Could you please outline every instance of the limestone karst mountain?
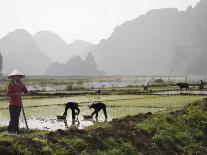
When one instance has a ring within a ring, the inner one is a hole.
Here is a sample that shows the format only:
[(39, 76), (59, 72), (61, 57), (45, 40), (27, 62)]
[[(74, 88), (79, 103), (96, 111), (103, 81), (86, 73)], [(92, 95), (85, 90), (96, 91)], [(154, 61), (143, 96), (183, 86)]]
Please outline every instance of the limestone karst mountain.
[(4, 73), (8, 73), (12, 71), (13, 69), (17, 68), (26, 74), (30, 74), (34, 75), (43, 74), (51, 62), (49, 58), (44, 54), (42, 52), (34, 40), (31, 34), (26, 31), (21, 29), (18, 29), (8, 34), (0, 40), (0, 48), (4, 59), (3, 64), (3, 71)]
[[(110, 37), (101, 41), (99, 44), (95, 45), (85, 41), (77, 40), (68, 45), (62, 38), (55, 33), (48, 31), (42, 31), (38, 32), (33, 36), (24, 30), (17, 30), (8, 34), (0, 40), (0, 47), (3, 58), (3, 72), (10, 72), (12, 69), (17, 68), (28, 74), (44, 74), (47, 69), (47, 74), (63, 74), (63, 70), (69, 70), (64, 73), (70, 75), (69, 71), (75, 74), (80, 74), (79, 66), (83, 68), (88, 58), (86, 54), (92, 52), (95, 59), (91, 61), (94, 66), (89, 66), (95, 71), (103, 70), (108, 75), (139, 75), (143, 74), (148, 75), (162, 74), (166, 75), (173, 74), (177, 75), (200, 74), (207, 74), (207, 60), (207, 0), (201, 0), (194, 8), (190, 7), (185, 11), (179, 11), (175, 8), (160, 9), (152, 10), (147, 13), (116, 27)], [(81, 74), (85, 73), (87, 75), (93, 71), (88, 71), (89, 72), (81, 72)], [(77, 68), (77, 72), (73, 68)], [(69, 66), (75, 64), (75, 66)]]
[(190, 7), (185, 11), (179, 11), (173, 8), (152, 10), (144, 15), (142, 15), (135, 19), (127, 22), (117, 27), (109, 38), (105, 40), (102, 40), (100, 44), (98, 44), (94, 53), (95, 55), (96, 61), (100, 69), (104, 70), (108, 74), (124, 74), (122, 75), (131, 74), (131, 75), (138, 74), (170, 74), (194, 74), (207, 73), (206, 65), (207, 51), (207, 0), (201, 0), (195, 8)]
[(89, 76), (98, 76), (105, 75), (105, 73), (104, 72), (97, 69), (97, 65), (92, 54), (93, 53), (88, 53), (87, 57), (84, 59), (83, 59), (79, 56), (74, 56), (71, 58), (65, 63), (60, 63), (56, 62), (51, 64), (46, 71), (47, 75), (53, 75), (70, 76), (76, 76), (80, 75)]
[(40, 48), (44, 53), (44, 54), (48, 55), (51, 60), (54, 61), (64, 62), (68, 60), (70, 58), (75, 55), (78, 55), (82, 57), (86, 56), (88, 52), (92, 52), (95, 45), (91, 44), (88, 42), (81, 40), (76, 40), (70, 44), (67, 43), (59, 36), (57, 34), (50, 31), (39, 31), (41, 32), (37, 32), (34, 36), (34, 38), (36, 42)]

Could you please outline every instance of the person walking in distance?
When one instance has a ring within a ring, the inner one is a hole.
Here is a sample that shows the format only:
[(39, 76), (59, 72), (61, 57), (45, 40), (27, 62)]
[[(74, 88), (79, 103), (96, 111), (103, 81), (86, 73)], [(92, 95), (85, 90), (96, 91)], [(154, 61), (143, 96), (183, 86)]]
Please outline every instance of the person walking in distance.
[(144, 91), (148, 92), (149, 82), (147, 82), (144, 84), (144, 88), (143, 92), (146, 92)]
[(205, 83), (205, 81), (204, 83), (201, 79), (200, 82), (200, 90), (203, 90)]

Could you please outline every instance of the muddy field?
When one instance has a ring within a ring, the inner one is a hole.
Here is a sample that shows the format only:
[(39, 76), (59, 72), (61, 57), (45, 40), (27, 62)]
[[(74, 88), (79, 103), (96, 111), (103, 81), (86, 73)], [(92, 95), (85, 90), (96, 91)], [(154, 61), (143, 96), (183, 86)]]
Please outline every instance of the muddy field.
[[(164, 96), (144, 95), (98, 95), (100, 96), (94, 95), (83, 95), (85, 96), (63, 97), (52, 98), (26, 99), (23, 100), (26, 114), (29, 126), (31, 129), (52, 130), (62, 129), (66, 129), (72, 126), (77, 128), (82, 129), (91, 125), (98, 122), (91, 120), (84, 120), (82, 115), (90, 115), (93, 111), (88, 108), (88, 104), (92, 101), (100, 101), (104, 102), (107, 106), (107, 111), (109, 116), (108, 121), (110, 121), (115, 118), (120, 118), (129, 115), (135, 115), (139, 113), (145, 113), (149, 112), (154, 113), (160, 111), (179, 108), (184, 106), (189, 103), (202, 98), (198, 96), (168, 96), (162, 95)], [(64, 111), (64, 103), (69, 101), (75, 101), (79, 103), (81, 112), (75, 123), (72, 123), (71, 112), (69, 109), (68, 114), (67, 120), (63, 121), (64, 120), (57, 120), (56, 115), (62, 115)], [(8, 125), (9, 118), (8, 105), (8, 100), (2, 100), (0, 107), (0, 117), (1, 121), (0, 126)], [(103, 122), (104, 120), (103, 116), (103, 112), (101, 110), (99, 117), (99, 122)], [(20, 127), (25, 127), (25, 124), (22, 116), (21, 115), (20, 123)]]

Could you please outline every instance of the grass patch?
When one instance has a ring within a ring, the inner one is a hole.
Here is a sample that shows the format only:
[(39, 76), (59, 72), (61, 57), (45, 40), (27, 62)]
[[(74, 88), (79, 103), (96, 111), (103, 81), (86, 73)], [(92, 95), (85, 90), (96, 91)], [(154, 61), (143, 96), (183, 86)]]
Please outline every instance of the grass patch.
[(98, 122), (93, 125), (86, 128), (86, 130), (92, 130), (98, 128), (109, 128), (110, 126), (109, 122)]
[(155, 143), (163, 150), (166, 152), (190, 153), (192, 153), (192, 148), (194, 148), (194, 153), (202, 153), (206, 154), (207, 152), (206, 140), (207, 136), (207, 115), (206, 108), (205, 104), (206, 100), (202, 100), (201, 103), (197, 101), (187, 106), (180, 110), (174, 112), (168, 113), (159, 113), (155, 114), (152, 118), (148, 119), (141, 123), (137, 123), (137, 127), (142, 129), (146, 133), (150, 135)]

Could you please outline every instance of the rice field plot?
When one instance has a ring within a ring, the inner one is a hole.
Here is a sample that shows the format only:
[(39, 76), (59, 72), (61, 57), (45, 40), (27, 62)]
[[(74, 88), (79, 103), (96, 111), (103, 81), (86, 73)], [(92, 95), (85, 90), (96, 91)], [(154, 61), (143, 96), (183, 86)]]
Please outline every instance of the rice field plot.
[[(25, 100), (23, 97), (23, 101), (24, 107), (38, 106), (53, 105), (63, 104), (69, 102), (67, 101), (72, 101), (77, 102), (81, 104), (87, 104), (93, 101), (112, 101), (125, 100), (129, 100), (138, 98), (146, 98), (146, 96), (140, 95), (141, 96), (133, 95), (99, 95), (101, 96), (95, 95), (82, 95), (84, 96), (79, 96), (63, 97), (39, 98), (33, 98), (35, 99), (25, 97)], [(2, 100), (0, 105), (0, 109), (8, 107), (8, 100)]]
[[(88, 126), (93, 124), (93, 122), (83, 120), (83, 115), (88, 115), (94, 111), (90, 109), (87, 106), (90, 101), (102, 101), (108, 106), (107, 110), (110, 122), (113, 118), (118, 118), (123, 117), (129, 115), (135, 115), (139, 113), (143, 113), (150, 112), (154, 113), (158, 111), (162, 111), (171, 108), (178, 108), (183, 106), (196, 100), (202, 99), (202, 97), (196, 96), (164, 96), (142, 95), (102, 95), (98, 96), (92, 95), (87, 95), (85, 96), (63, 97), (55, 98), (33, 99), (25, 99), (23, 100), (25, 111), (28, 121), (30, 128), (37, 129), (44, 129), (49, 130), (64, 129), (70, 126), (75, 125), (79, 128), (84, 128)], [(70, 109), (68, 112), (68, 116), (66, 121), (58, 121), (56, 118), (57, 115), (62, 115), (64, 111), (64, 103), (69, 101), (75, 101), (79, 103), (81, 112), (78, 118), (79, 123), (72, 124), (71, 113)], [(8, 101), (4, 100), (6, 101), (1, 101), (0, 108), (0, 117), (1, 121), (0, 126), (8, 125), (9, 117), (9, 113), (7, 108), (8, 106)], [(22, 115), (20, 121), (20, 127), (25, 127)], [(102, 121), (104, 120), (102, 110), (99, 115), (99, 120)]]
[(180, 96), (156, 95), (145, 95), (139, 98), (135, 98), (118, 100), (110, 101), (106, 101), (107, 105), (109, 106), (132, 107), (145, 107), (152, 108), (150, 107), (161, 108), (177, 108), (182, 107), (189, 103), (193, 102), (193, 101), (202, 99), (204, 97), (198, 96)]
[[(23, 99), (24, 108), (25, 107), (36, 107), (47, 106), (58, 105), (62, 105), (70, 101), (77, 102), (78, 102), (80, 106), (88, 105), (90, 102), (95, 101), (100, 101), (104, 102), (107, 106), (112, 107), (145, 107), (152, 108), (150, 107), (161, 108), (176, 108), (181, 107), (187, 104), (196, 100), (202, 99), (204, 97), (198, 96), (178, 96), (158, 95), (84, 95), (82, 96), (63, 97), (49, 98), (27, 98)], [(3, 109), (8, 108), (8, 100), (2, 100), (0, 105), (0, 109)]]

